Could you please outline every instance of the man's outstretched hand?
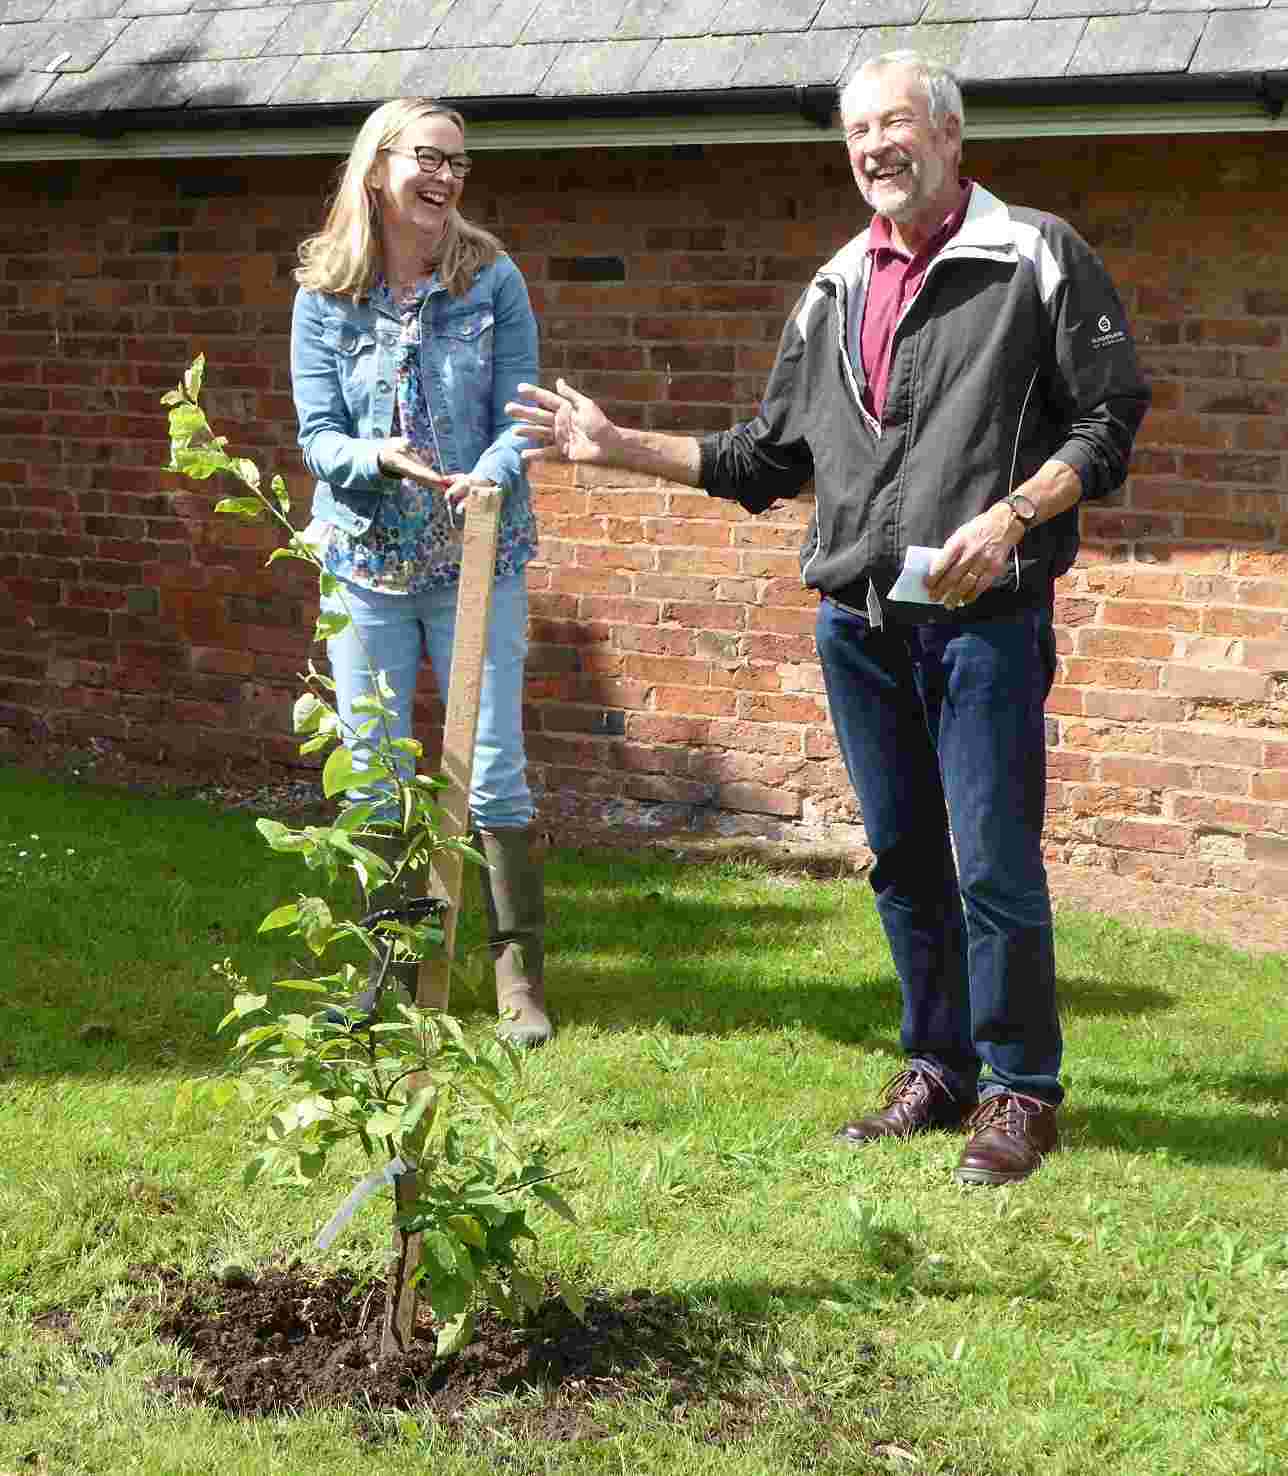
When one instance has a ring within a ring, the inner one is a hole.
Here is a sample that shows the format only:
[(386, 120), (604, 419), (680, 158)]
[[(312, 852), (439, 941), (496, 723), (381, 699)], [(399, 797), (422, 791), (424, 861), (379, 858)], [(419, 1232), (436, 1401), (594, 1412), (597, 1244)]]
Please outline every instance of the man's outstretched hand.
[(618, 431), (593, 400), (581, 394), (562, 379), (557, 379), (554, 391), (522, 382), (517, 386), (520, 399), (506, 404), (505, 413), (521, 423), (520, 436), (534, 444), (522, 453), (523, 461), (562, 460), (571, 462), (600, 463), (608, 461), (619, 437)]

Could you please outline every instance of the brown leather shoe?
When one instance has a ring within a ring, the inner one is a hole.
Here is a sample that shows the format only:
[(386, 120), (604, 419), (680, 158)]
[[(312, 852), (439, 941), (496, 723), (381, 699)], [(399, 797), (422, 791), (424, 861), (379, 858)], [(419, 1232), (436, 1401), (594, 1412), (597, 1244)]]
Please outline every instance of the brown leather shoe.
[(970, 1135), (954, 1175), (962, 1183), (994, 1186), (1020, 1181), (1032, 1174), (1044, 1156), (1058, 1147), (1057, 1107), (1027, 1095), (1004, 1092), (985, 1098), (966, 1123)]
[(885, 1137), (905, 1138), (934, 1129), (958, 1129), (976, 1105), (974, 1098), (964, 1101), (955, 1096), (940, 1074), (924, 1064), (917, 1064), (897, 1074), (884, 1086), (880, 1110), (873, 1114), (847, 1123), (835, 1134), (837, 1140), (853, 1146)]

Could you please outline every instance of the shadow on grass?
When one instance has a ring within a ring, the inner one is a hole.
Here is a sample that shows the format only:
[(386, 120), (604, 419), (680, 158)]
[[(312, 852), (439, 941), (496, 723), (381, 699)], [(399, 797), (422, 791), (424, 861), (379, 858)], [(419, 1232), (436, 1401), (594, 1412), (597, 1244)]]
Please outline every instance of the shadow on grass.
[[(803, 1030), (854, 1047), (894, 1051), (902, 1007), (898, 979), (889, 971), (868, 972), (842, 983), (815, 965), (782, 982), (757, 982), (757, 956), (746, 926), (746, 911), (753, 911), (762, 927), (799, 925), (822, 909), (732, 908), (722, 904), (673, 901), (666, 931), (673, 947), (666, 953), (635, 952), (640, 942), (584, 910), (577, 919), (580, 947), (570, 959), (553, 950), (548, 967), (551, 1006), (560, 1027), (586, 1023), (607, 1030), (668, 1030), (675, 1034), (724, 1038), (752, 1031)], [(201, 946), (206, 971), (195, 978), (191, 961), (165, 957), (165, 951), (140, 961), (137, 978), (107, 994), (71, 962), (50, 961), (39, 978), (29, 969), (11, 995), (14, 1024), (0, 1052), (2, 1075), (95, 1074), (218, 1069), (233, 1038), (216, 1036), (214, 1029), (230, 1004), (230, 988), (208, 969), (226, 945)], [(1074, 977), (1060, 980), (1061, 1009), (1064, 1016), (1131, 1016), (1171, 1008), (1173, 996), (1150, 986), (1117, 986), (1098, 979)], [(251, 985), (262, 989), (272, 977), (298, 977), (318, 971), (314, 960), (281, 961)], [(457, 1009), (464, 1018), (476, 1019), (489, 1008), (482, 995), (457, 991)], [(465, 917), (459, 956), (464, 962), (480, 942), (478, 920)], [(712, 988), (712, 957), (728, 956), (728, 978)], [(283, 1007), (300, 1008), (300, 996), (280, 994)], [(694, 958), (695, 939), (701, 939), (701, 957)]]
[[(1206, 1111), (1194, 1106), (1181, 1110), (1150, 1106), (1079, 1106), (1075, 1098), (1061, 1110), (1062, 1126), (1067, 1141), (1202, 1164), (1253, 1165), (1288, 1171), (1288, 1141), (1281, 1116), (1227, 1107)], [(1248, 1104), (1251, 1108), (1277, 1106), (1288, 1100), (1288, 1076), (1281, 1073), (1241, 1073), (1228, 1077), (1205, 1072), (1202, 1091)], [(1104, 1080), (1099, 1088), (1113, 1092), (1115, 1084)]]

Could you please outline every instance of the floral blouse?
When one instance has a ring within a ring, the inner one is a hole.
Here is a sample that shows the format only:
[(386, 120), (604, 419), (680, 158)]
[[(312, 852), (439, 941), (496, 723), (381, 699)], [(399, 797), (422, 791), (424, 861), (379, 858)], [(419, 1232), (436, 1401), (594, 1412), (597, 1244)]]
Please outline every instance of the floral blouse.
[[(330, 524), (321, 552), (326, 570), (360, 587), (387, 594), (412, 594), (453, 584), (459, 579), (464, 511), (452, 512), (443, 493), (404, 477), (396, 489), (381, 498), (376, 516), (365, 534), (356, 536)], [(395, 311), (401, 324), (395, 390), (396, 410), (391, 435), (401, 435), (436, 469), (441, 469), (433, 418), (421, 378), (421, 309), (433, 279), (421, 279), (397, 302), (382, 277), (373, 288), (373, 303)], [(515, 574), (534, 556), (537, 546), (536, 520), (527, 501), (512, 514), (508, 498), (501, 514), (495, 570), (497, 578)]]

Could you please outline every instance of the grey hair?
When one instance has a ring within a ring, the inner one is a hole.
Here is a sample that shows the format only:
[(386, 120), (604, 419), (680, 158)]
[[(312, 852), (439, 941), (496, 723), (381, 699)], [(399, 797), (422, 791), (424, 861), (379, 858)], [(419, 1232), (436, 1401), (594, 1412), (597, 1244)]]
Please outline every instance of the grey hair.
[(956, 117), (960, 125), (964, 123), (964, 110), (960, 86), (951, 70), (914, 50), (904, 49), (881, 53), (862, 62), (845, 81), (839, 96), (839, 110), (844, 121), (859, 85), (868, 74), (894, 68), (906, 69), (916, 76), (926, 97), (930, 122), (935, 127), (940, 127), (948, 116)]

